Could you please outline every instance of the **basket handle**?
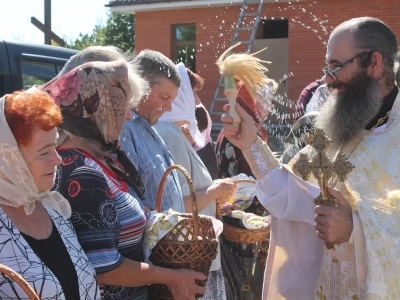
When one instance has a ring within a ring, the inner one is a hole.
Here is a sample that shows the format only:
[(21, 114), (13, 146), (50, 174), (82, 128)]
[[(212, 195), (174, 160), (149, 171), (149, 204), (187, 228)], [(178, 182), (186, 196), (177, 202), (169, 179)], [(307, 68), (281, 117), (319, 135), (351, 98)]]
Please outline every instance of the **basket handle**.
[(30, 300), (41, 300), (33, 289), (26, 281), (22, 276), (10, 268), (2, 264), (0, 264), (0, 273), (7, 275), (9, 277), (19, 285), (24, 291), (28, 296)]
[(198, 240), (198, 210), (196, 197), (193, 182), (189, 174), (182, 166), (178, 165), (171, 165), (171, 166), (167, 168), (160, 182), (160, 184), (157, 195), (156, 206), (156, 210), (157, 212), (161, 212), (162, 195), (164, 188), (165, 183), (169, 173), (175, 169), (180, 170), (183, 174), (189, 186), (192, 203), (192, 216), (194, 221), (193, 228), (194, 239)]

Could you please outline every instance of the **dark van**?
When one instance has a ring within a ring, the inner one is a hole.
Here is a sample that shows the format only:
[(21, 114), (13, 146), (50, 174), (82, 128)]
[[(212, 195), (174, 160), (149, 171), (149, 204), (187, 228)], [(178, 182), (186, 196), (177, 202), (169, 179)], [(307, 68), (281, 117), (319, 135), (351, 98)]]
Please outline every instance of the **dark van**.
[(34, 85), (40, 85), (45, 83), (56, 76), (69, 58), (77, 52), (76, 50), (52, 46), (26, 43), (5, 41), (0, 39), (0, 96), (12, 92), (16, 90), (27, 89)]

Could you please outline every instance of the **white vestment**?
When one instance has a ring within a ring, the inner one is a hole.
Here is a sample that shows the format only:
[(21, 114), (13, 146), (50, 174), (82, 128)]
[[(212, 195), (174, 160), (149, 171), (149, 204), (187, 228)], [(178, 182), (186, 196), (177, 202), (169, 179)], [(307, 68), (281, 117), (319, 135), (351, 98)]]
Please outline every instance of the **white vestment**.
[[(270, 249), (265, 272), (263, 298), (272, 300), (283, 299), (303, 300), (316, 299), (330, 300), (343, 299), (353, 300), (370, 299), (400, 299), (400, 140), (400, 92), (393, 107), (387, 124), (370, 132), (364, 131), (342, 150), (347, 155), (355, 148), (349, 159), (355, 168), (344, 183), (340, 183), (335, 186), (349, 202), (353, 209), (353, 232), (348, 242), (335, 246), (334, 250), (327, 250), (317, 235), (314, 226), (314, 199), (320, 192), (313, 177), (309, 184), (293, 174), (290, 167), (279, 165), (265, 145), (259, 140), (250, 148), (243, 151), (258, 180), (258, 198), (272, 216)], [(312, 154), (312, 149), (308, 146), (301, 152)], [(335, 153), (328, 150), (328, 155), (332, 161)]]

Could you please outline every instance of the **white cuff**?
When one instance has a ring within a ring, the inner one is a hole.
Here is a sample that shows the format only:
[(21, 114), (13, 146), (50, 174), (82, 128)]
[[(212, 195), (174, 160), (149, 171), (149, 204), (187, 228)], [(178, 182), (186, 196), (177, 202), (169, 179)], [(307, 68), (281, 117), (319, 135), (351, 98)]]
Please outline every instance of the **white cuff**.
[(262, 141), (262, 140), (259, 136), (255, 143), (251, 147), (241, 150), (248, 163), (255, 177), (259, 179), (266, 175), (269, 171), (279, 166), (279, 161), (273, 154), (266, 143)]

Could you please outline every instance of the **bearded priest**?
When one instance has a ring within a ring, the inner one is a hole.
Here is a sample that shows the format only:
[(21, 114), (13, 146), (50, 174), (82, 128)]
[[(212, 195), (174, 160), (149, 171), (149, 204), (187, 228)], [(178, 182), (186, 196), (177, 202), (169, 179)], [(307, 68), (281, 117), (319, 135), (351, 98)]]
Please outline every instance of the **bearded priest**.
[[(299, 153), (286, 165), (279, 163), (266, 144), (257, 137), (253, 119), (237, 104), (236, 109), (243, 121), (239, 130), (232, 123), (232, 118), (227, 115), (222, 116), (226, 137), (242, 151), (258, 180), (257, 189), (258, 199), (272, 215), (271, 241), (263, 288), (263, 299), (327, 299), (400, 299), (400, 108), (400, 99), (395, 69), (399, 59), (397, 39), (392, 30), (380, 20), (369, 17), (350, 19), (336, 27), (331, 34), (327, 46), (325, 75), (330, 94), (317, 120), (316, 127), (322, 129), (332, 141), (327, 151), (328, 158), (333, 161), (339, 152), (343, 153), (355, 167), (344, 182), (333, 178), (327, 192), (338, 201), (336, 206), (315, 205), (314, 200), (321, 192), (314, 177), (307, 182), (294, 174), (292, 166), (299, 158)], [(310, 145), (299, 151), (308, 155), (313, 153)], [(324, 242), (335, 244), (332, 250), (325, 248)]]

